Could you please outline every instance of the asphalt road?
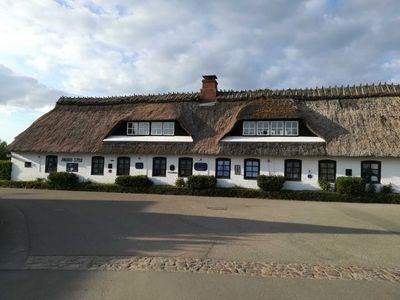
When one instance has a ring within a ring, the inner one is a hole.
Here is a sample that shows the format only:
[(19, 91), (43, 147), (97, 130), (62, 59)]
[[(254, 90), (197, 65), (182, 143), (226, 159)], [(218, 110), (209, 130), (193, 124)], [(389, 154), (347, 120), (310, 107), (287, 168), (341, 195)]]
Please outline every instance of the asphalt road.
[[(347, 266), (379, 267), (400, 268), (400, 205), (304, 202), (257, 199), (247, 199), (125, 194), (0, 189), (0, 214), (17, 224), (12, 233), (2, 235), (4, 241), (13, 237), (14, 251), (10, 252), (5, 242), (0, 245), (0, 268), (3, 259), (3, 266), (12, 269), (22, 262), (25, 256), (114, 255), (162, 256), (212, 258), (230, 260), (292, 263), (329, 264)], [(376, 289), (393, 299), (398, 285), (386, 282), (354, 282), (314, 280), (311, 284), (307, 280), (294, 281), (253, 278), (244, 279), (221, 276), (213, 278), (208, 275), (147, 272), (134, 272), (118, 273), (78, 272), (76, 276), (82, 276), (95, 285), (114, 277), (113, 282), (131, 280), (140, 282), (154, 276), (155, 282), (160, 281), (153, 293), (160, 292), (162, 287), (168, 283), (179, 291), (179, 284), (173, 280), (187, 282), (187, 289), (195, 288), (201, 280), (208, 286), (226, 280), (228, 285), (238, 287), (248, 281), (247, 291), (254, 290), (251, 295), (261, 298), (263, 292), (274, 292), (282, 284), (293, 290), (293, 296), (300, 291), (302, 286), (308, 286), (317, 300), (325, 287), (329, 291), (344, 289), (349, 293), (353, 287), (354, 296), (373, 296)], [(4, 271), (0, 273), (1, 282), (9, 282), (7, 292), (24, 278), (28, 278), (30, 283), (43, 279), (57, 271)], [(54, 282), (56, 287), (76, 275), (59, 271)], [(86, 290), (94, 299), (97, 293)], [(47, 292), (54, 288), (49, 285)], [(26, 283), (23, 288), (30, 289)], [(224, 295), (229, 296), (228, 289)], [(110, 286), (106, 291), (114, 289)]]

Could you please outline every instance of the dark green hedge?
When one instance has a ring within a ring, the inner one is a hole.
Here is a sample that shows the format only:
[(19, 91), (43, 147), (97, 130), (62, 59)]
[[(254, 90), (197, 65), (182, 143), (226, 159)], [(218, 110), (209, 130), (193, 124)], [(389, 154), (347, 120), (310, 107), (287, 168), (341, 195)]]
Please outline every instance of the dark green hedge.
[[(193, 195), (202, 196), (225, 197), (253, 198), (310, 201), (339, 202), (379, 203), (400, 204), (400, 194), (375, 193), (371, 194), (365, 193), (361, 195), (357, 196), (342, 194), (336, 192), (314, 191), (292, 191), (284, 190), (273, 192), (266, 192), (256, 189), (249, 189), (237, 187), (231, 188), (214, 188), (199, 190), (192, 190), (180, 187), (156, 185), (148, 187), (125, 187), (113, 184), (79, 183), (73, 190), (87, 191), (108, 192), (131, 193), (161, 194), (166, 195)], [(43, 189), (55, 189), (47, 182), (33, 181), (27, 182), (19, 181), (13, 182), (4, 180), (0, 180), (0, 187), (24, 188)]]
[(257, 184), (260, 189), (264, 191), (279, 191), (282, 189), (285, 182), (285, 177), (283, 176), (273, 176), (260, 175), (257, 179)]
[(213, 189), (216, 187), (217, 181), (215, 177), (214, 176), (198, 175), (192, 175), (194, 176), (189, 176), (187, 182), (187, 186), (190, 190), (194, 191), (201, 190)]
[(152, 185), (154, 183), (145, 175), (138, 175), (136, 176), (124, 175), (122, 176), (118, 176), (115, 181), (116, 184), (125, 187), (148, 187)]
[(0, 180), (10, 180), (11, 178), (11, 171), (12, 165), (10, 160), (0, 160)]
[(56, 189), (69, 189), (73, 188), (78, 185), (79, 181), (79, 180), (78, 176), (74, 173), (64, 172), (53, 172), (48, 175), (48, 182), (50, 186)]
[(361, 195), (366, 192), (365, 191), (365, 182), (363, 178), (359, 177), (337, 177), (335, 186), (336, 190), (339, 194), (352, 195), (354, 196)]

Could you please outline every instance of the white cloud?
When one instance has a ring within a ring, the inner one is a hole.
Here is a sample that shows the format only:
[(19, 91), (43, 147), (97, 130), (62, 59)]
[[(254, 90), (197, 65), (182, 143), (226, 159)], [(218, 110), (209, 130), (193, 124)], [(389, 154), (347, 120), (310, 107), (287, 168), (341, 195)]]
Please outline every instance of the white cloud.
[[(394, 62), (399, 59), (400, 47), (399, 16), (400, 2), (395, 0), (382, 0), (377, 7), (375, 0), (358, 0), (338, 1), (334, 7), (326, 0), (294, 1), (290, 0), (248, 1), (168, 1), (154, 0), (137, 2), (111, 0), (81, 1), (19, 1), (3, 0), (0, 4), (0, 38), (5, 42), (0, 45), (0, 62), (21, 73), (30, 75), (54, 88), (77, 94), (96, 95), (198, 90), (202, 73), (213, 73), (218, 74), (221, 88), (230, 89), (273, 87), (296, 87), (394, 80), (399, 78), (400, 66)], [(18, 96), (18, 103), (38, 102), (40, 97), (25, 98)]]

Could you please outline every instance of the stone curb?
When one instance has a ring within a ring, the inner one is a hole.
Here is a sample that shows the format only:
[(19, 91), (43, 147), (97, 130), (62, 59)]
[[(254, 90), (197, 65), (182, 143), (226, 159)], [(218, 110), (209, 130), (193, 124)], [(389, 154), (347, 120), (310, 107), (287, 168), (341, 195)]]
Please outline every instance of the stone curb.
[(113, 271), (128, 271), (133, 270), (152, 271), (185, 272), (215, 274), (233, 274), (258, 277), (293, 278), (306, 279), (343, 280), (386, 281), (400, 283), (400, 269), (382, 268), (373, 268), (354, 266), (340, 266), (294, 263), (289, 264), (268, 262), (243, 262), (211, 259), (189, 258), (159, 257), (115, 256), (30, 256), (25, 263), (24, 269), (74, 270)]

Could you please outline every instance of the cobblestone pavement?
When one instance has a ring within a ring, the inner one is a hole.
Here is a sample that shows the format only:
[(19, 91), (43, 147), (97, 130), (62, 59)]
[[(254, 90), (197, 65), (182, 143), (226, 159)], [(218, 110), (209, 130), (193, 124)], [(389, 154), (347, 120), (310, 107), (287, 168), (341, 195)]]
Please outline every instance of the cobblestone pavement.
[(30, 256), (25, 264), (24, 269), (68, 270), (87, 270), (110, 271), (127, 271), (131, 270), (179, 272), (205, 273), (212, 274), (233, 274), (249, 276), (285, 278), (316, 279), (339, 280), (387, 281), (400, 283), (400, 269), (380, 268), (373, 268), (354, 266), (340, 266), (293, 263), (288, 264), (268, 262), (264, 263), (260, 262), (244, 262), (210, 259), (188, 258), (161, 257), (113, 256)]

